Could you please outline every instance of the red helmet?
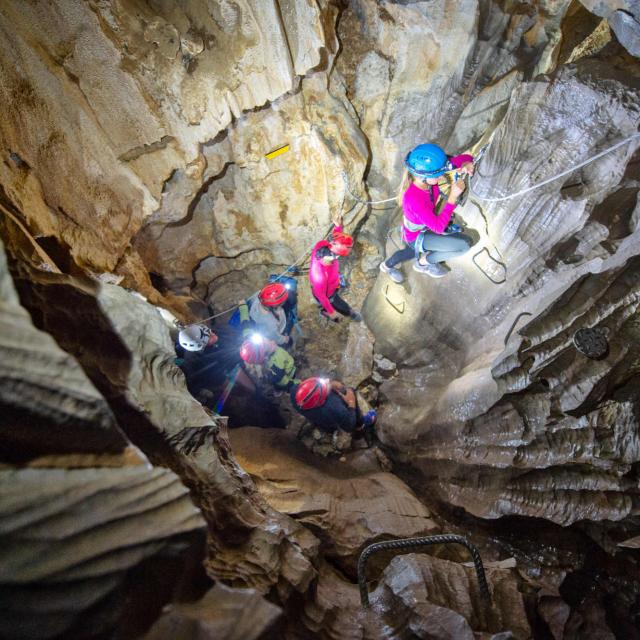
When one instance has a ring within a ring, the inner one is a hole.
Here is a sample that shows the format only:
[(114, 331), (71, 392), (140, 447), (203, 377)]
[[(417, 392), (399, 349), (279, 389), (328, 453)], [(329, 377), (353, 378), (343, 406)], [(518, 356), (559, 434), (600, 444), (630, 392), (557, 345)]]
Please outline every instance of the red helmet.
[(246, 340), (241, 346), (240, 353), (242, 360), (249, 364), (261, 364), (266, 360), (268, 353), (267, 342), (263, 339), (252, 339), (254, 338)]
[(261, 290), (258, 297), (261, 303), (265, 306), (272, 307), (282, 305), (287, 299), (289, 294), (287, 289), (283, 283), (269, 283)]
[(314, 377), (306, 379), (300, 383), (296, 391), (295, 398), (298, 407), (305, 410), (315, 408), (324, 405), (330, 392), (330, 383), (328, 379)]
[(333, 236), (333, 240), (330, 244), (329, 248), (334, 253), (341, 256), (345, 256), (349, 254), (353, 246), (353, 237), (340, 231), (334, 231)]

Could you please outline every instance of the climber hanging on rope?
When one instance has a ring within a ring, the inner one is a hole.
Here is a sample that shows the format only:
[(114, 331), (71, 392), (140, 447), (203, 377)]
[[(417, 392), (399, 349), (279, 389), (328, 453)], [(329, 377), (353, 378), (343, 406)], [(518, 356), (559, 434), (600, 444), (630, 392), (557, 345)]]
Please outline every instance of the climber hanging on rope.
[[(421, 144), (414, 148), (405, 159), (405, 170), (399, 196), (403, 211), (402, 234), (405, 246), (380, 264), (380, 270), (388, 274), (395, 283), (402, 283), (405, 277), (396, 266), (415, 257), (414, 270), (436, 278), (445, 276), (449, 271), (440, 264), (446, 260), (460, 256), (467, 252), (474, 242), (470, 237), (460, 232), (459, 228), (451, 228), (450, 224), (458, 199), (466, 188), (463, 176), (473, 174), (473, 156), (464, 154), (449, 158), (441, 148), (434, 144)], [(438, 214), (437, 205), (440, 194), (437, 178), (455, 170), (459, 178), (453, 182), (446, 203)]]
[(257, 367), (253, 372), (260, 378), (280, 391), (286, 391), (294, 384), (299, 384), (299, 380), (295, 378), (296, 366), (292, 356), (273, 341), (257, 333), (253, 333), (242, 345), (240, 349), (240, 356), (245, 363)]
[(319, 429), (327, 433), (332, 433), (339, 429), (351, 433), (355, 437), (364, 436), (370, 445), (372, 433), (376, 418), (376, 410), (370, 410), (363, 415), (360, 409), (358, 400), (355, 390), (346, 386), (340, 381), (317, 377), (312, 377), (290, 387), (290, 396), (294, 408), (312, 424)]
[(343, 232), (341, 216), (334, 220), (334, 227), (331, 240), (320, 240), (314, 247), (311, 254), (311, 260), (309, 275), (313, 296), (322, 308), (321, 314), (335, 322), (339, 322), (342, 316), (349, 317), (358, 323), (362, 320), (360, 313), (352, 308), (346, 301), (339, 296), (338, 291), (341, 285), (340, 270), (338, 259), (349, 254), (353, 245), (353, 238)]

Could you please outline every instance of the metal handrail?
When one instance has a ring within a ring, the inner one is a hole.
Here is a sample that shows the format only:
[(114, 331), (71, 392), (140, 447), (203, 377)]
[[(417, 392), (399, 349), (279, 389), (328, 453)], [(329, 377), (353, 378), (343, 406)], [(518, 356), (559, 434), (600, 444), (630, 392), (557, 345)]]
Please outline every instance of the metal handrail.
[(491, 603), (491, 594), (488, 586), (482, 561), (479, 551), (472, 543), (462, 536), (450, 534), (400, 539), (390, 541), (371, 544), (364, 549), (359, 557), (357, 569), (362, 607), (369, 608), (369, 597), (366, 579), (366, 564), (369, 557), (375, 553), (388, 550), (400, 550), (440, 544), (460, 544), (467, 548), (472, 558), (477, 576), (480, 593), (487, 602)]

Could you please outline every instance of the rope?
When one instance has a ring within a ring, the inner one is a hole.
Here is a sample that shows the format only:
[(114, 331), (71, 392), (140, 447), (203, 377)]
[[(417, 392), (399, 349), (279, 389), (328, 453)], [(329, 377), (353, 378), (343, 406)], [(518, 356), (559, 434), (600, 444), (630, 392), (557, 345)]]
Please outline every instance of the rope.
[(640, 137), (640, 133), (636, 133), (626, 138), (612, 146), (576, 165), (575, 165), (564, 171), (541, 182), (519, 191), (510, 195), (497, 198), (488, 198), (480, 196), (474, 192), (475, 197), (486, 202), (499, 202), (508, 200), (525, 194), (536, 189), (552, 182), (560, 178), (570, 174), (579, 169), (613, 151), (634, 139)]
[(381, 204), (397, 200), (395, 196), (387, 199), (371, 201), (367, 201), (363, 200), (352, 191), (349, 184), (347, 176), (344, 171), (342, 174), (346, 189), (353, 198), (358, 202), (365, 205), (374, 204)]
[[(291, 269), (296, 266), (305, 259), (315, 245), (317, 241), (316, 241), (306, 249), (302, 255), (273, 280), (273, 282), (276, 282), (282, 278), (288, 273), (290, 273)], [(211, 320), (215, 319), (239, 308), (239, 304), (235, 305), (215, 314), (190, 324), (196, 325), (203, 324)], [(329, 235), (333, 227), (333, 223), (323, 238), (326, 239)], [(259, 290), (258, 290), (248, 297), (253, 297), (259, 293)]]
[(360, 555), (357, 568), (359, 586), (362, 606), (366, 608), (370, 607), (366, 578), (366, 566), (368, 558), (376, 552), (388, 550), (401, 550), (439, 544), (461, 544), (467, 548), (472, 558), (476, 572), (480, 593), (487, 604), (491, 604), (491, 594), (487, 582), (481, 557), (477, 548), (463, 536), (449, 534), (432, 536), (400, 539), (386, 542), (377, 543), (367, 546)]

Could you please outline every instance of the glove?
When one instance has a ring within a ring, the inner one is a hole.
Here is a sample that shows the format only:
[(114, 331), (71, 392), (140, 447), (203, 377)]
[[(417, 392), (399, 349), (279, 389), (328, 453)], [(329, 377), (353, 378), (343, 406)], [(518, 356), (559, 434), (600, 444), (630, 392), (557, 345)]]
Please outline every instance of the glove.
[(376, 411), (372, 409), (367, 412), (363, 417), (363, 425), (366, 427), (373, 426), (375, 422), (377, 417), (377, 413)]

